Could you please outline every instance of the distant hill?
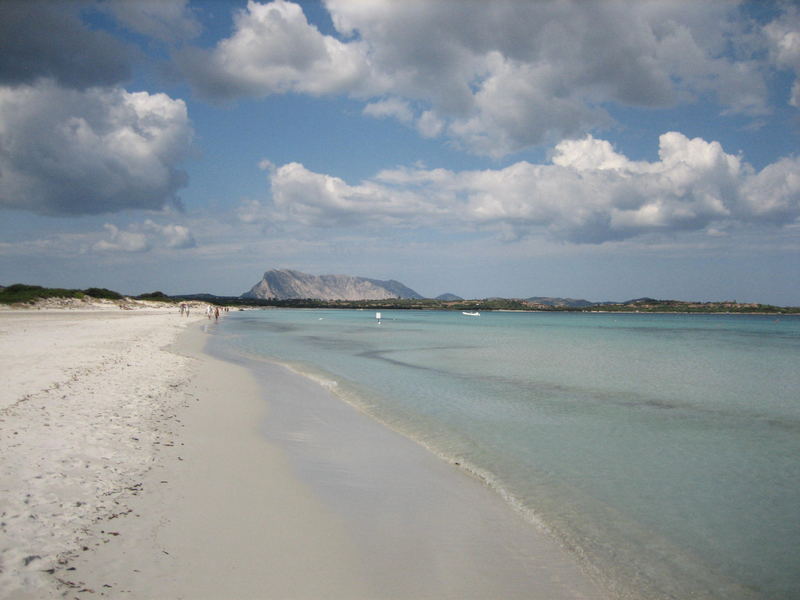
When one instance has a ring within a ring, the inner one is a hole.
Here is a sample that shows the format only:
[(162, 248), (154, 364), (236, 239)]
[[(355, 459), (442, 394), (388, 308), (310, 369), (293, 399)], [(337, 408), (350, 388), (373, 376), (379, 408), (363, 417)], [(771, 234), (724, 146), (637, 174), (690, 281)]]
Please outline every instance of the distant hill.
[(274, 299), (278, 300), (295, 299), (351, 300), (373, 300), (397, 298), (422, 299), (421, 295), (396, 280), (385, 281), (346, 275), (313, 275), (287, 269), (273, 269), (264, 273), (263, 278), (248, 291), (241, 295), (244, 299)]
[(557, 307), (580, 308), (588, 307), (594, 305), (595, 303), (582, 299), (563, 298), (551, 297), (532, 297), (524, 299), (527, 302), (548, 306)]
[(651, 304), (667, 302), (677, 302), (675, 301), (663, 301), (655, 299), (648, 297), (641, 297), (643, 298), (638, 298), (619, 303), (620, 304), (628, 305), (639, 304)]
[(367, 281), (385, 289), (394, 294), (395, 297), (411, 299), (422, 299), (423, 297), (414, 290), (395, 280), (389, 280), (385, 281), (372, 279), (364, 279)]
[(445, 293), (436, 297), (435, 300), (450, 302), (453, 301), (462, 301), (463, 298), (454, 294), (450, 293)]

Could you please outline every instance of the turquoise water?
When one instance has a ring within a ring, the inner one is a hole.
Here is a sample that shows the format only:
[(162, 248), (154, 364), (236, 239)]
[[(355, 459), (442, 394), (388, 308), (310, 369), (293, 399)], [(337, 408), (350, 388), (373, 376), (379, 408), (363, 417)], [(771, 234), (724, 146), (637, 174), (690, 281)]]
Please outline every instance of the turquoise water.
[(380, 326), (371, 311), (266, 310), (231, 313), (222, 321), (212, 342), (225, 352), (261, 356), (287, 364), (329, 386), (339, 396), (484, 480), (530, 520), (545, 527), (584, 562), (587, 568), (621, 598), (800, 598), (800, 318), (786, 316), (496, 313), (473, 317), (450, 312), (383, 311)]

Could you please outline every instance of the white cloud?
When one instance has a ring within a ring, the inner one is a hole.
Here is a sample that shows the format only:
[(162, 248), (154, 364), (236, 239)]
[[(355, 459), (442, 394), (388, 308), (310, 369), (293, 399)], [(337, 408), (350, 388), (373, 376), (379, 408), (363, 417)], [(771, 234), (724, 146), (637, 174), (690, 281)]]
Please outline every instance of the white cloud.
[(201, 93), (218, 100), (290, 92), (315, 94), (346, 94), (369, 101), (364, 114), (381, 117), (391, 116), (414, 126), (426, 138), (444, 134), (469, 151), (497, 157), (531, 146), (580, 135), (611, 120), (604, 107), (610, 103), (631, 106), (663, 107), (692, 101), (700, 95), (713, 94), (728, 112), (762, 113), (766, 105), (766, 91), (759, 65), (750, 58), (753, 48), (736, 47), (740, 59), (733, 60), (728, 48), (742, 38), (745, 24), (734, 3), (723, 1), (684, 3), (667, 2), (521, 2), (517, 0), (416, 2), (327, 0), (325, 4), (340, 37), (325, 35), (308, 23), (299, 5), (282, 0), (262, 4), (253, 0), (235, 17), (235, 32), (210, 50), (188, 49), (177, 57), (188, 78)]
[(162, 93), (128, 92), (119, 88), (93, 88), (83, 91), (64, 89), (49, 81), (39, 81), (36, 85), (0, 88), (0, 206), (28, 210), (41, 214), (68, 215), (108, 213), (130, 208), (155, 209), (178, 204), (176, 193), (186, 182), (185, 173), (177, 167), (188, 153), (192, 132), (185, 104)]
[(251, 199), (243, 199), (234, 210), (236, 217), (241, 223), (250, 224), (261, 223), (269, 219), (269, 213), (261, 202)]
[(105, 224), (103, 228), (107, 231), (108, 238), (96, 242), (92, 247), (93, 250), (99, 252), (143, 252), (151, 249), (151, 244), (147, 237), (144, 233), (131, 231), (124, 231), (112, 224)]
[(181, 225), (172, 224), (160, 225), (150, 220), (146, 220), (144, 224), (144, 230), (157, 236), (158, 242), (171, 249), (182, 249), (195, 247), (197, 244), (189, 228)]
[(769, 46), (771, 60), (780, 68), (792, 70), (797, 78), (794, 83), (788, 103), (800, 109), (800, 10), (790, 5), (784, 13), (766, 26), (764, 30)]
[(45, 237), (26, 239), (21, 241), (0, 243), (0, 255), (16, 256), (77, 257), (94, 253), (107, 254), (137, 254), (160, 250), (177, 250), (197, 247), (196, 242), (190, 229), (186, 226), (168, 223), (163, 225), (148, 219), (143, 222), (130, 224), (123, 228), (110, 223), (104, 224), (102, 231), (92, 230), (76, 233), (54, 233)]
[(797, 220), (800, 209), (800, 157), (784, 158), (766, 167), (761, 171), (748, 179), (743, 187), (743, 209), (756, 218), (775, 223), (790, 223)]
[(262, 159), (258, 164), (259, 169), (266, 171), (271, 172), (274, 170), (275, 166), (270, 160), (266, 159)]
[(299, 5), (281, 0), (263, 4), (250, 0), (247, 7), (234, 15), (235, 31), (231, 37), (222, 40), (211, 52), (189, 47), (176, 55), (176, 61), (199, 92), (208, 97), (225, 100), (241, 96), (262, 96), (292, 92), (306, 93), (314, 95), (348, 92), (356, 89), (364, 77), (367, 67), (364, 52), (358, 43), (345, 44), (330, 36), (322, 35), (317, 28), (309, 24)]
[(414, 117), (413, 113), (407, 102), (397, 98), (389, 98), (384, 100), (373, 102), (368, 104), (364, 107), (363, 114), (376, 118), (381, 118), (392, 117), (404, 123), (410, 123)]
[(143, 223), (130, 225), (127, 229), (123, 230), (112, 224), (104, 224), (106, 237), (92, 244), (91, 249), (96, 252), (118, 252), (127, 253), (146, 252), (156, 248), (181, 249), (196, 247), (196, 243), (191, 231), (185, 226), (173, 224), (161, 225), (149, 219)]
[(800, 159), (784, 159), (757, 172), (739, 157), (725, 153), (720, 144), (672, 132), (661, 135), (658, 162), (632, 161), (614, 150), (608, 142), (588, 136), (581, 140), (564, 141), (556, 146), (551, 164), (533, 164), (523, 161), (502, 169), (455, 172), (442, 169), (404, 168), (380, 172), (376, 177), (352, 186), (340, 178), (310, 171), (300, 164), (292, 163), (276, 168), (271, 177), (272, 203), (271, 214), (261, 216), (277, 223), (322, 227), (387, 226), (488, 229), (516, 238), (547, 232), (552, 238), (579, 243), (596, 243), (633, 238), (649, 234), (674, 234), (707, 230), (713, 236), (729, 225), (790, 224), (800, 219)]
[(378, 183), (369, 181), (357, 186), (350, 186), (340, 178), (312, 172), (299, 163), (289, 163), (278, 168), (271, 177), (272, 199), (274, 208), (273, 221), (299, 223), (305, 225), (352, 225), (368, 223), (407, 223), (431, 209), (429, 202), (412, 192), (388, 188)]
[(417, 121), (417, 130), (424, 138), (434, 138), (439, 136), (442, 132), (444, 128), (444, 121), (435, 115), (437, 114), (429, 110), (422, 113)]

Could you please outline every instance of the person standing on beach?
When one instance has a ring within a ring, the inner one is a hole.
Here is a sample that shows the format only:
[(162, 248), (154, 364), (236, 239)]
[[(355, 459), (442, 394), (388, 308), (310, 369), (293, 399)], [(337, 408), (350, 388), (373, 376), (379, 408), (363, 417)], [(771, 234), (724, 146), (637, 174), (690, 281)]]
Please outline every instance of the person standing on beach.
[(215, 307), (214, 312), (215, 320), (218, 320), (219, 318), (219, 307)]

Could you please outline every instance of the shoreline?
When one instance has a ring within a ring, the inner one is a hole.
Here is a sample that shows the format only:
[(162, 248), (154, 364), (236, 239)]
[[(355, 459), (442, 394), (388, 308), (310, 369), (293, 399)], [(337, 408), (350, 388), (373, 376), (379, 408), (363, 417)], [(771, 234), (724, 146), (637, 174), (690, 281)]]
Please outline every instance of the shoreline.
[[(345, 521), (347, 532), (359, 551), (370, 593), (362, 598), (546, 598), (550, 600), (608, 598), (608, 591), (590, 579), (579, 559), (562, 547), (536, 520), (516, 509), (477, 472), (453, 462), (338, 395), (316, 377), (294, 369), (291, 365), (259, 358), (227, 355), (211, 345), (210, 354), (247, 366), (268, 393), (269, 417), (262, 427), (269, 441), (285, 454), (296, 476)], [(339, 599), (353, 596), (333, 595)]]
[[(192, 377), (182, 391), (186, 401), (180, 412), (180, 429), (160, 460), (143, 480), (143, 496), (136, 502), (139, 518), (114, 524), (121, 534), (100, 551), (85, 555), (72, 564), (95, 592), (105, 584), (133, 599), (304, 598), (328, 598), (331, 585), (344, 593), (341, 597), (364, 597), (359, 567), (340, 522), (293, 477), (282, 456), (261, 434), (261, 424), (269, 410), (260, 388), (246, 369), (210, 357), (202, 351), (207, 337), (203, 325), (191, 327), (181, 334), (170, 350), (189, 359)], [(105, 530), (105, 525), (98, 522), (94, 530)]]
[[(7, 599), (107, 596), (132, 598), (503, 598), (596, 599), (605, 597), (564, 550), (524, 520), (492, 490), (410, 440), (335, 397), (317, 383), (276, 365), (254, 372), (245, 365), (222, 360), (205, 350), (209, 324), (201, 314), (187, 322), (168, 312), (126, 338), (118, 327), (116, 339), (83, 347), (91, 356), (66, 361), (61, 381), (51, 373), (33, 373), (45, 387), (3, 410), (0, 421), (3, 438), (2, 488), (11, 492), (2, 506), (2, 588)], [(131, 321), (132, 313), (113, 314), (112, 319), (56, 312), (54, 319), (84, 325), (94, 319), (98, 330)], [(62, 439), (50, 433), (55, 426), (76, 430)], [(0, 316), (0, 335), (9, 333), (8, 319)], [(49, 439), (38, 458), (28, 452)], [(31, 310), (30, 319), (41, 324), (42, 312)], [(34, 344), (33, 353), (49, 351)], [(31, 520), (38, 535), (29, 536)]]

